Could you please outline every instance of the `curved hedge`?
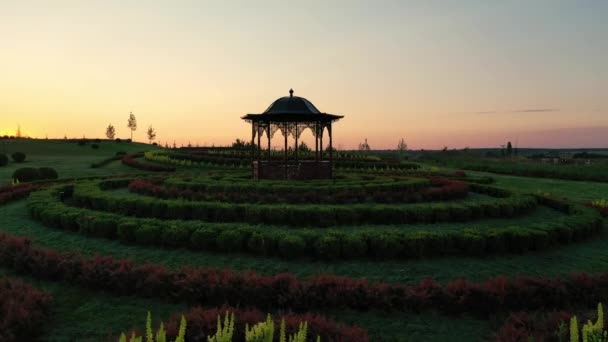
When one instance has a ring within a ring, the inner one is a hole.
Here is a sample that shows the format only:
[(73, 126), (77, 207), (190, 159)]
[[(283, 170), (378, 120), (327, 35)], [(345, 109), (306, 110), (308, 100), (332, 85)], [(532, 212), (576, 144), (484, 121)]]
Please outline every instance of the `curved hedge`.
[(592, 209), (568, 204), (555, 208), (569, 214), (554, 221), (531, 224), (527, 226), (489, 227), (482, 228), (473, 226), (462, 230), (425, 230), (386, 226), (352, 229), (287, 229), (283, 227), (261, 226), (241, 224), (223, 224), (188, 221), (125, 217), (121, 215), (68, 206), (59, 200), (58, 192), (63, 192), (64, 198), (71, 194), (70, 186), (41, 191), (31, 195), (28, 206), (33, 217), (48, 226), (94, 236), (115, 239), (128, 244), (155, 245), (172, 248), (178, 247), (226, 253), (244, 253), (285, 258), (308, 257), (320, 259), (348, 259), (365, 258), (384, 259), (458, 255), (480, 255), (538, 250), (559, 244), (577, 241), (598, 232), (602, 226), (601, 216)]
[(121, 160), (123, 164), (128, 166), (142, 170), (156, 172), (173, 172), (176, 170), (175, 167), (157, 164), (143, 163), (137, 160), (136, 158), (143, 157), (143, 153), (132, 154), (123, 156)]
[[(239, 154), (237, 155), (223, 154), (201, 153), (168, 152), (164, 151), (153, 151), (145, 153), (145, 159), (156, 162), (174, 165), (191, 166), (202, 166), (213, 165), (218, 166), (241, 167), (249, 166), (251, 163), (251, 159), (250, 155)], [(420, 168), (419, 164), (408, 162), (393, 162), (378, 160), (352, 159), (343, 159), (336, 156), (334, 164), (336, 168), (354, 170), (416, 170)], [(305, 159), (303, 155), (301, 159)]]
[[(264, 192), (261, 188), (256, 191), (214, 191), (218, 186), (207, 187), (208, 191), (195, 191), (187, 189), (168, 187), (143, 179), (136, 179), (127, 186), (131, 192), (163, 199), (180, 199), (194, 201), (215, 201), (235, 203), (277, 203), (300, 204), (340, 204), (373, 202), (378, 203), (406, 203), (445, 200), (466, 197), (469, 189), (467, 184), (463, 182), (444, 179), (431, 179), (428, 187), (421, 187), (429, 182), (422, 180), (411, 180), (407, 182), (394, 182), (395, 186), (391, 187), (392, 183), (382, 184), (378, 187), (359, 186), (351, 189), (347, 187), (314, 187), (304, 188), (299, 191), (290, 190), (285, 192), (275, 191)], [(383, 190), (370, 190), (377, 187)]]
[(267, 276), (252, 272), (237, 272), (227, 269), (183, 267), (177, 270), (171, 270), (164, 266), (150, 263), (138, 264), (131, 260), (118, 260), (108, 256), (87, 257), (74, 253), (66, 253), (33, 246), (30, 239), (0, 233), (0, 265), (34, 277), (69, 282), (86, 288), (105, 291), (119, 295), (134, 295), (181, 302), (196, 305), (234, 305), (264, 309), (288, 308), (295, 311), (318, 309), (326, 310), (347, 308), (361, 311), (373, 309), (407, 311), (435, 310), (452, 314), (471, 313), (486, 317), (507, 311), (542, 309), (547, 310), (572, 305), (594, 305), (602, 300), (608, 292), (608, 272), (593, 275), (575, 274), (565, 277), (548, 278), (544, 277), (519, 277), (514, 279), (498, 276), (476, 283), (461, 279), (442, 285), (429, 278), (415, 284), (370, 283), (366, 280), (328, 275), (321, 275), (305, 279), (299, 279), (288, 273)]
[(249, 204), (237, 204), (218, 202), (198, 202), (178, 200), (166, 200), (133, 195), (127, 196), (118, 196), (110, 192), (101, 191), (99, 183), (80, 183), (75, 186), (73, 198), (74, 204), (81, 207), (117, 213), (130, 216), (167, 219), (203, 220), (209, 222), (239, 222), (255, 224), (270, 224), (296, 226), (315, 226), (326, 227), (336, 225), (363, 224), (396, 224), (446, 222), (455, 221), (459, 222), (486, 217), (511, 217), (527, 212), (537, 206), (534, 196), (514, 193), (509, 194), (504, 190), (479, 185), (475, 185), (476, 191), (502, 195), (507, 193), (508, 197), (456, 202), (424, 203), (398, 205), (378, 204), (327, 205)]

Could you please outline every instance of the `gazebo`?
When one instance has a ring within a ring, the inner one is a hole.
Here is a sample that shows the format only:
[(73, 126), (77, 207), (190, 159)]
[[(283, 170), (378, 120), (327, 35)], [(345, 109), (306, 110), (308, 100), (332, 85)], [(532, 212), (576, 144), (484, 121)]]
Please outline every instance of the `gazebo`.
[[(251, 147), (252, 170), (254, 179), (328, 179), (333, 177), (333, 148), (332, 123), (344, 117), (343, 116), (321, 112), (307, 99), (293, 95), (294, 91), (290, 88), (289, 95), (275, 100), (262, 114), (247, 114), (241, 118), (252, 125)], [(298, 141), (303, 131), (309, 128), (315, 138), (315, 152), (313, 160), (306, 160), (298, 157)], [(271, 139), (277, 131), (281, 131), (284, 138), (284, 155), (283, 160), (273, 160), (271, 150)], [(329, 158), (325, 159), (323, 151), (323, 134), (326, 129), (329, 136)], [(288, 158), (288, 138), (291, 134), (295, 141), (293, 158)], [(263, 157), (261, 138), (266, 135), (267, 140), (267, 158)], [(257, 152), (256, 149), (256, 136), (257, 138)]]

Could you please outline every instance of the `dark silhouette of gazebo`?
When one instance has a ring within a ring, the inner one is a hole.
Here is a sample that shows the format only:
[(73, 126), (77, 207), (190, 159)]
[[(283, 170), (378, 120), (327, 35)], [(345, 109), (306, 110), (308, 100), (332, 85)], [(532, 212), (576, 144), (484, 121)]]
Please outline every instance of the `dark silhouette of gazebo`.
[[(276, 100), (262, 114), (247, 114), (241, 118), (251, 123), (252, 127), (251, 152), (253, 175), (254, 179), (322, 179), (333, 178), (333, 144), (332, 123), (344, 117), (343, 116), (321, 112), (307, 99), (293, 95), (293, 89), (289, 90), (290, 95)], [(305, 129), (310, 129), (315, 137), (315, 151), (314, 160), (303, 160), (298, 157), (298, 139)], [(278, 130), (284, 137), (284, 160), (272, 160), (271, 149), (271, 139)], [(329, 159), (324, 159), (323, 148), (323, 134), (326, 128), (329, 136)], [(290, 134), (295, 139), (294, 156), (293, 160), (288, 158), (288, 138)], [(261, 138), (265, 133), (267, 138), (267, 157), (265, 161), (262, 155)], [(257, 152), (255, 141), (257, 135)]]

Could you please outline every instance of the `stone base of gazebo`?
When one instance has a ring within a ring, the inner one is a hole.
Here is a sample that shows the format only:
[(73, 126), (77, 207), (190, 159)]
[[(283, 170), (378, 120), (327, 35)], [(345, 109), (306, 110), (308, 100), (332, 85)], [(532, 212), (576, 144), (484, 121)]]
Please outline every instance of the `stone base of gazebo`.
[(302, 180), (325, 179), (332, 179), (332, 163), (329, 161), (302, 161), (296, 162), (294, 161), (286, 163), (281, 161), (253, 161), (253, 178), (256, 180), (262, 179), (277, 180)]

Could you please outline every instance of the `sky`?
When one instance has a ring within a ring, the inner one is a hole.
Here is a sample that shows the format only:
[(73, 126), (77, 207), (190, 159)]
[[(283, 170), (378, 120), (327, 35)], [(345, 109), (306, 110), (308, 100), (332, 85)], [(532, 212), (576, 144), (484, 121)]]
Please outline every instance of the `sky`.
[[(108, 124), (114, 124), (118, 136), (128, 138), (127, 119), (131, 110), (139, 121), (134, 140), (146, 141), (145, 131), (150, 124), (156, 129), (158, 143), (225, 145), (237, 138), (250, 139), (250, 126), (239, 118), (247, 113), (262, 113), (271, 102), (294, 89), (295, 95), (305, 97), (322, 111), (346, 116), (334, 126), (334, 147), (353, 149), (366, 138), (373, 149), (393, 149), (402, 137), (412, 149), (496, 147), (510, 141), (521, 147), (608, 147), (608, 0), (449, 0), (391, 1), (387, 0), (229, 1), (8, 1), (0, 1), (0, 134), (14, 134), (19, 124), (23, 133), (33, 137), (102, 137)], [(313, 136), (305, 131), (303, 139), (310, 142)], [(272, 144), (280, 144), (281, 137), (276, 135)]]

